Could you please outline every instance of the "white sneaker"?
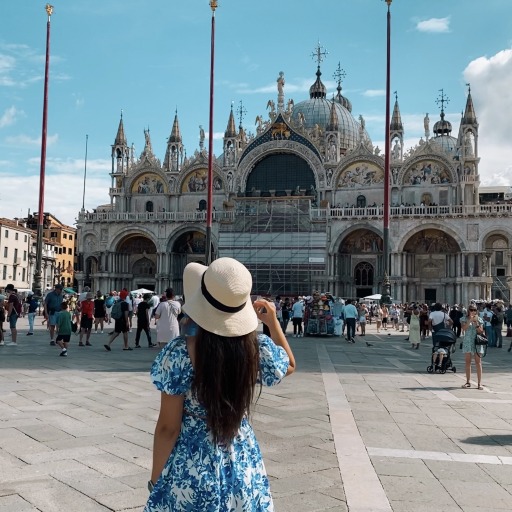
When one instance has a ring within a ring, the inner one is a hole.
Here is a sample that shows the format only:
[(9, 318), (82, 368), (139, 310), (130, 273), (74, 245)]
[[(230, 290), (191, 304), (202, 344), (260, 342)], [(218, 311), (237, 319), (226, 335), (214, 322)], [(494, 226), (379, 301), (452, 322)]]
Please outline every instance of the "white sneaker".
[(8, 343), (7, 342), (7, 346), (17, 346), (17, 342), (12, 342), (12, 341)]
[(4, 346), (5, 344), (3, 340), (0, 341), (0, 346)]
[(104, 334), (104, 332), (105, 331), (101, 330), (100, 334)]

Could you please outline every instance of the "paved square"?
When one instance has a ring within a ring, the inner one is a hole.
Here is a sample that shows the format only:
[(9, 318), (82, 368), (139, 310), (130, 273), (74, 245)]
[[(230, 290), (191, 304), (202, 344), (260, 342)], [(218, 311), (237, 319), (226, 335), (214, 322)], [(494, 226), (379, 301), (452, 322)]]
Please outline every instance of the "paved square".
[[(425, 340), (419, 350), (411, 350), (403, 332), (390, 331), (379, 334), (369, 325), (367, 336), (350, 345), (338, 337), (291, 339), (299, 370), (275, 389), (264, 388), (252, 418), (263, 452), (277, 511), (423, 512), (430, 511), (490, 512), (512, 510), (512, 377), (509, 370), (512, 354), (502, 349), (490, 349), (484, 361), (484, 390), (460, 389), (465, 380), (462, 356), (458, 350), (453, 357), (458, 373), (427, 375), (426, 370), (431, 354), (431, 340)], [(0, 512), (141, 511), (147, 497), (146, 485), (151, 464), (152, 437), (160, 400), (147, 375), (156, 350), (144, 349), (122, 352), (120, 339), (114, 342), (112, 352), (103, 350), (106, 335), (91, 335), (92, 347), (78, 348), (78, 337), (73, 337), (68, 358), (59, 357), (59, 348), (49, 346), (49, 337), (38, 317), (36, 335), (25, 337), (26, 319), (20, 319), (19, 346), (0, 346)]]

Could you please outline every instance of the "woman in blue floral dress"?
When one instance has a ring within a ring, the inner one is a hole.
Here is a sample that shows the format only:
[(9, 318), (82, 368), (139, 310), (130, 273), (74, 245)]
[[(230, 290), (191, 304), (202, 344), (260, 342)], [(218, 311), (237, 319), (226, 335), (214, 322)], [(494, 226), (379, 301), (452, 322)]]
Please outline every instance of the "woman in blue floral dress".
[[(218, 258), (208, 268), (195, 262), (186, 266), (183, 279), (186, 302), (182, 309), (189, 316), (184, 329), (188, 335), (176, 338), (167, 344), (153, 364), (151, 374), (154, 383), (161, 393), (161, 408), (154, 435), (153, 466), (149, 485), (151, 493), (144, 512), (266, 512), (274, 510), (267, 477), (260, 449), (248, 419), (257, 384), (269, 386), (277, 384), (295, 369), (294, 357), (279, 324), (273, 304), (259, 299), (252, 304), (250, 298), (252, 279), (248, 269), (232, 258)], [(269, 327), (271, 338), (256, 334), (258, 319)]]
[(484, 332), (482, 319), (478, 315), (477, 307), (473, 304), (468, 307), (467, 317), (461, 318), (461, 324), (464, 331), (464, 336), (462, 344), (462, 351), (465, 355), (465, 363), (466, 383), (461, 387), (466, 388), (471, 388), (471, 359), (473, 358), (475, 363), (477, 374), (477, 386), (479, 390), (484, 390), (481, 383), (482, 377), (482, 352), (485, 350), (483, 346), (476, 345), (476, 335)]

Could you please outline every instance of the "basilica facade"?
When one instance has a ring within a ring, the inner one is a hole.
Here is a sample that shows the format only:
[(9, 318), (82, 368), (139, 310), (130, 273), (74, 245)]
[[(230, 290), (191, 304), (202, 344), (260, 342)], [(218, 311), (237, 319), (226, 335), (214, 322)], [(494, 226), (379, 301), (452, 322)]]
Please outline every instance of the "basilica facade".
[[(266, 103), (267, 114), (256, 117), (255, 134), (248, 134), (240, 123), (237, 128), (233, 108), (228, 114), (222, 154), (214, 158), (212, 251), (213, 257), (230, 256), (241, 260), (253, 274), (254, 294), (267, 295), (309, 294), (313, 288), (343, 297), (361, 297), (381, 292), (384, 277), (383, 236), (384, 155), (370, 140), (363, 117), (354, 118), (351, 101), (342, 94), (340, 72), (336, 96), (328, 100), (319, 64), (307, 99), (286, 98), (283, 72), (277, 78), (277, 95)], [(390, 267), (391, 295), (395, 300), (464, 303), (472, 299), (509, 298), (512, 285), (512, 247), (511, 204), (479, 204), (478, 121), (469, 89), (457, 134), (444, 116), (445, 94), (440, 96), (440, 116), (432, 125), (427, 113), (424, 122), (425, 133), (416, 146), (404, 152), (404, 126), (396, 97), (391, 122), (390, 171)], [(181, 294), (183, 269), (189, 261), (205, 261), (205, 239), (208, 156), (201, 127), (199, 146), (191, 156), (186, 156), (176, 112), (163, 161), (155, 156), (149, 131), (145, 131), (145, 147), (138, 158), (127, 144), (122, 116), (112, 149), (110, 204), (99, 206), (92, 212), (80, 211), (78, 218), (78, 286), (88, 285), (97, 290), (149, 288), (160, 292), (170, 285)]]

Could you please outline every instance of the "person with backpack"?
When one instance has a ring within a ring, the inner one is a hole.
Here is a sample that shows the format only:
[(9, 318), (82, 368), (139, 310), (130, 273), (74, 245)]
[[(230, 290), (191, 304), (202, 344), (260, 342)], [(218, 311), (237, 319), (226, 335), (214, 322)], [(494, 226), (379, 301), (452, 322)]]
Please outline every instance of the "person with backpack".
[(11, 333), (11, 341), (10, 345), (17, 346), (17, 329), (16, 327), (18, 318), (21, 314), (22, 308), (21, 302), (18, 297), (15, 289), (13, 284), (8, 284), (5, 289), (5, 290), (8, 295), (8, 300), (7, 319), (9, 322)]
[(28, 316), (29, 330), (26, 336), (34, 335), (34, 323), (37, 311), (39, 305), (39, 301), (35, 299), (34, 292), (30, 291), (27, 296), (26, 302), (28, 305)]
[(128, 295), (127, 290), (121, 290), (119, 297), (120, 300), (116, 301), (112, 309), (111, 315), (115, 322), (114, 331), (109, 337), (108, 343), (103, 346), (107, 351), (111, 351), (111, 345), (116, 338), (121, 334), (123, 335), (123, 341), (124, 345), (123, 350), (128, 351), (134, 350), (128, 345), (128, 339), (129, 323), (128, 318), (129, 310), (129, 306), (125, 299)]
[(46, 296), (44, 300), (44, 317), (47, 321), (50, 334), (50, 345), (55, 346), (55, 328), (57, 324), (58, 316), (61, 310), (61, 306), (63, 299), (62, 293), (63, 287), (61, 284), (56, 284), (53, 291), (50, 291)]
[(151, 339), (149, 310), (150, 310), (149, 300), (151, 299), (151, 294), (144, 294), (143, 301), (138, 304), (136, 315), (137, 315), (137, 327), (135, 341), (135, 348), (141, 348), (139, 341), (140, 341), (141, 332), (144, 331), (146, 334), (149, 348), (157, 347), (157, 344), (153, 344)]
[(165, 292), (165, 301), (160, 302), (155, 311), (155, 318), (157, 321), (157, 343), (162, 347), (179, 335), (179, 329), (178, 316), (181, 311), (181, 305), (178, 301), (174, 300), (175, 295), (172, 288), (167, 288)]
[(115, 298), (114, 293), (116, 292), (111, 291), (105, 301), (105, 306), (106, 310), (105, 319), (108, 324), (111, 324), (111, 312), (115, 302)]

